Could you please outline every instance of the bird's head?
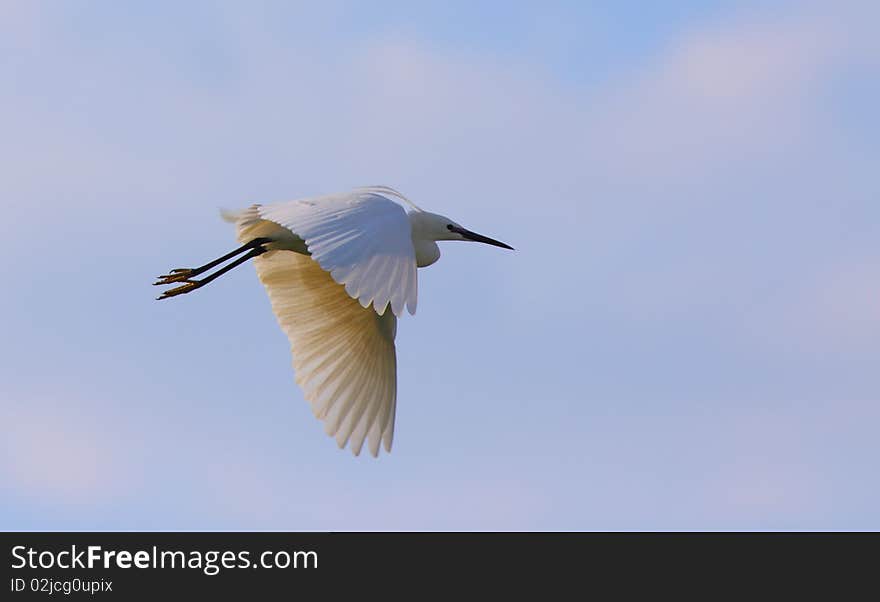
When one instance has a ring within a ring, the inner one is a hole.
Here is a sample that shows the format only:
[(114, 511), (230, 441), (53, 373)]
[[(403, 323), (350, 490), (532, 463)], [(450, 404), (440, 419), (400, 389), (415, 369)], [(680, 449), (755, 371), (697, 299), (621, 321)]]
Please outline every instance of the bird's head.
[(479, 242), (507, 249), (514, 250), (511, 246), (499, 241), (469, 230), (447, 217), (437, 214), (420, 211), (409, 214), (414, 236), (423, 240), (440, 241), (450, 240)]

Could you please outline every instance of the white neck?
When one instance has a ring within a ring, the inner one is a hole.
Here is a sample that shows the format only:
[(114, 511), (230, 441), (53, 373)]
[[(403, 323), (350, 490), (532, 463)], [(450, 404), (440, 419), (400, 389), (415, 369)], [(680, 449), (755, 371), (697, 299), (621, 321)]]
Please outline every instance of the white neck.
[(440, 249), (436, 243), (438, 228), (438, 223), (443, 220), (436, 215), (421, 211), (415, 211), (408, 214), (411, 227), (411, 234), (418, 267), (425, 267), (436, 262), (440, 256)]
[(435, 241), (419, 238), (413, 235), (413, 244), (415, 252), (417, 267), (426, 267), (436, 262), (440, 257), (440, 251), (439, 247)]

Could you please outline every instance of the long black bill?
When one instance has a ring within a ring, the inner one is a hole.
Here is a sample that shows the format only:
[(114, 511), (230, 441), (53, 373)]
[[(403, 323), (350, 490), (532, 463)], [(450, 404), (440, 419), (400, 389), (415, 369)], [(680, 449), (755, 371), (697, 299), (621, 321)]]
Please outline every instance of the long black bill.
[(511, 250), (515, 250), (514, 248), (502, 242), (476, 233), (463, 228), (452, 226), (451, 231), (458, 233), (468, 240), (479, 242), (507, 249)]

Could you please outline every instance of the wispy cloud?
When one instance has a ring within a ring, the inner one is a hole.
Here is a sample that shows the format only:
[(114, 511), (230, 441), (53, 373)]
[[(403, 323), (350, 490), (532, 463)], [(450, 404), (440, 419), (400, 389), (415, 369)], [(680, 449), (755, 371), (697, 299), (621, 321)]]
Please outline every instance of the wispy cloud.
[(31, 503), (83, 506), (104, 506), (131, 487), (132, 482), (125, 464), (126, 437), (120, 432), (118, 423), (101, 424), (99, 416), (83, 412), (85, 404), (74, 396), (61, 396), (54, 398), (35, 396), (25, 398), (6, 390), (1, 408), (3, 454), (0, 469), (7, 487)]
[[(879, 493), (846, 468), (876, 453), (860, 424), (872, 422), (878, 328), (877, 177), (874, 108), (859, 105), (880, 68), (875, 2), (724, 11), (693, 20), (607, 76), (608, 56), (573, 56), (566, 68), (607, 74), (585, 80), (538, 60), (513, 60), (503, 47), (487, 53), (413, 26), (366, 29), (340, 4), (313, 10), (280, 4), (262, 11), (231, 3), (202, 16), (190, 6), (169, 26), (160, 7), (72, 15), (23, 2), (2, 7), (0, 47), (13, 50), (0, 68), (4, 218), (1, 222), (4, 278), (17, 287), (0, 301), (5, 316), (2, 373), (10, 385), (2, 404), (4, 454), (0, 470), (19, 510), (34, 502), (63, 525), (73, 520), (61, 507), (74, 503), (91, 524), (126, 527), (399, 528), (594, 528), (851, 524), (836, 509), (841, 497), (868, 525), (877, 514), (861, 502)], [(401, 322), (401, 432), (394, 455), (377, 464), (352, 461), (321, 436), (290, 378), (286, 346), (252, 273), (240, 272), (199, 299), (156, 307), (148, 279), (165, 268), (206, 258), (233, 242), (214, 210), (368, 183), (391, 183), (421, 203), (518, 247), (507, 256), (450, 243), (441, 264), (422, 274), (420, 319)], [(553, 15), (543, 17), (535, 40), (552, 39)], [(582, 28), (559, 22), (566, 45)], [(117, 514), (88, 512), (117, 501)], [(481, 332), (479, 345), (453, 333)]]

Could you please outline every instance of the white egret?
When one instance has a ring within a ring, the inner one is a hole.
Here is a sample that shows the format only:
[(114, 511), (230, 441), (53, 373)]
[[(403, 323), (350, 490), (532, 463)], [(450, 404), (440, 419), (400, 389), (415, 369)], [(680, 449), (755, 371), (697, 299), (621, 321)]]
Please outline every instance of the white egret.
[[(178, 268), (160, 277), (156, 285), (183, 283), (164, 292), (159, 300), (194, 291), (253, 257), (258, 276), (267, 290), (274, 314), (290, 342), (296, 379), (316, 417), (324, 421), (327, 434), (335, 437), (340, 449), (348, 445), (357, 456), (367, 440), (371, 454), (377, 457), (381, 442), (388, 453), (392, 445), (396, 404), (396, 353), (394, 344), (397, 322), (405, 307), (414, 315), (417, 301), (417, 269), (435, 263), (441, 255), (436, 241), (469, 240), (511, 249), (508, 245), (468, 230), (448, 218), (424, 211), (390, 187), (373, 186), (338, 194), (256, 206), (223, 216), (236, 225), (239, 248), (198, 268)], [(232, 262), (198, 280), (193, 278), (235, 258)], [(392, 198), (407, 204), (406, 209)]]

